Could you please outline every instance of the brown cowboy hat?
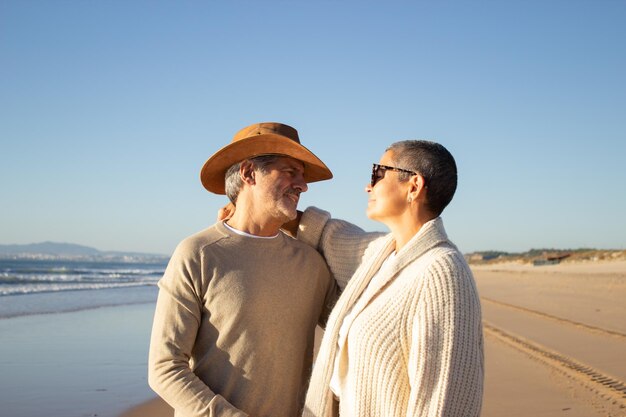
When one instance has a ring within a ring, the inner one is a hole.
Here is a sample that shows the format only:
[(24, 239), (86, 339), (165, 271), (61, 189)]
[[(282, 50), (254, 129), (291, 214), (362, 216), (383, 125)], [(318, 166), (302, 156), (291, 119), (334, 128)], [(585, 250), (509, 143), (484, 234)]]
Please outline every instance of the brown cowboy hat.
[(225, 174), (229, 167), (243, 160), (262, 155), (274, 154), (288, 156), (298, 160), (304, 163), (304, 178), (306, 183), (330, 179), (333, 175), (327, 166), (309, 150), (300, 144), (297, 131), (292, 127), (284, 124), (272, 122), (264, 122), (251, 125), (242, 129), (235, 134), (230, 144), (220, 149), (205, 162), (200, 175), (202, 184), (208, 191), (218, 194), (225, 194)]

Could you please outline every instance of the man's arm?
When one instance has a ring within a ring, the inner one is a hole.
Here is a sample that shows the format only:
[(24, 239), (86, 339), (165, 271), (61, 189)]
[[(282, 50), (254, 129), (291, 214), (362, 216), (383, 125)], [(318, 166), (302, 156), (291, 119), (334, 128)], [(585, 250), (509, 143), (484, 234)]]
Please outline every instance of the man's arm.
[(189, 362), (201, 319), (200, 297), (194, 285), (194, 275), (200, 273), (198, 264), (182, 255), (180, 245), (173, 256), (159, 285), (159, 291), (152, 331), (149, 355), (149, 384), (153, 390), (174, 408), (187, 417), (244, 417), (248, 415), (230, 404), (226, 399), (216, 394), (191, 371)]

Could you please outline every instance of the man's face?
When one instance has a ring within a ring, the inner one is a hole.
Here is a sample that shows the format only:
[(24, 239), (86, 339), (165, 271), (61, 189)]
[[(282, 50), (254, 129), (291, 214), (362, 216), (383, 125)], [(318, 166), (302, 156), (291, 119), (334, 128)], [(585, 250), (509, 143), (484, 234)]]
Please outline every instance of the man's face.
[(295, 159), (288, 157), (279, 157), (276, 161), (266, 166), (267, 173), (265, 175), (256, 169), (255, 208), (276, 220), (282, 223), (295, 219), (297, 215), (297, 207), (300, 193), (307, 191), (308, 187), (304, 179), (304, 167), (303, 163)]

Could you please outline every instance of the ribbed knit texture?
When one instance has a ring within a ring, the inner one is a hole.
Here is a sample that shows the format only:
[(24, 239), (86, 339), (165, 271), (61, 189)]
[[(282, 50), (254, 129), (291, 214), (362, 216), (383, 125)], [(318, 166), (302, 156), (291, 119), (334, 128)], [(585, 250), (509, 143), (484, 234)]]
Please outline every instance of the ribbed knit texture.
[(177, 247), (161, 280), (153, 327), (149, 358), (149, 382), (151, 387), (174, 408), (177, 417), (276, 416), (294, 417), (301, 413), (311, 366), (315, 327), (335, 300), (336, 286), (321, 256), (312, 248), (281, 233), (275, 239), (258, 239), (237, 235), (218, 222), (212, 227), (185, 240)]
[(373, 240), (372, 235), (329, 218), (327, 213), (314, 209), (307, 209), (307, 218), (327, 221), (322, 231), (301, 229), (299, 233), (320, 236), (316, 246), (321, 250), (333, 273), (341, 277), (353, 270), (353, 276), (330, 316), (312, 376), (303, 416), (334, 416), (333, 395), (329, 388), (337, 347), (338, 333), (345, 316), (351, 308), (355, 309), (346, 344), (343, 348), (341, 359), (348, 368), (345, 391), (342, 395), (339, 413), (343, 416), (365, 417), (420, 416), (479, 416), (482, 400), (483, 378), (483, 342), (479, 299), (472, 274), (461, 253), (448, 239), (440, 217), (428, 222), (397, 255), (390, 267), (380, 272), (386, 275), (376, 287), (368, 287), (368, 283), (394, 248), (393, 237), (389, 235)]
[(329, 213), (314, 207), (309, 207), (304, 212), (301, 219), (297, 239), (317, 249), (324, 257), (339, 287), (343, 290), (361, 262), (365, 250), (374, 239), (385, 235), (380, 232), (366, 232), (357, 226), (345, 221), (337, 219), (329, 221), (331, 217)]

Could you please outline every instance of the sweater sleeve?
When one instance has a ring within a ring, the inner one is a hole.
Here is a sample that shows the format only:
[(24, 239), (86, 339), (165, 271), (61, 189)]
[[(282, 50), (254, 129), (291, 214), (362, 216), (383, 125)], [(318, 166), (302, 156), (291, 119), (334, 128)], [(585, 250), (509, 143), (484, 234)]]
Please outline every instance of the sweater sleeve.
[(320, 252), (326, 261), (340, 289), (343, 290), (361, 262), (365, 251), (371, 242), (385, 233), (377, 232), (366, 232), (357, 226), (344, 220), (332, 219), (330, 213), (314, 207), (309, 207), (304, 211), (300, 223), (297, 238)]
[(193, 256), (184, 256), (185, 251), (179, 246), (172, 257), (163, 277), (159, 282), (159, 292), (153, 324), (149, 354), (148, 374), (150, 387), (178, 412), (187, 417), (244, 417), (248, 415), (236, 408), (221, 396), (216, 394), (201, 380), (193, 372), (190, 367), (190, 359), (201, 317), (201, 299), (198, 295), (198, 289), (194, 284), (202, 270)]
[(483, 346), (481, 316), (479, 299), (471, 272), (464, 264), (459, 254), (452, 254), (438, 260), (431, 265), (423, 278), (425, 284), (418, 297), (417, 308), (412, 310), (412, 333), (408, 364), (411, 390), (407, 416), (434, 417), (479, 417), (481, 407), (483, 382)]

